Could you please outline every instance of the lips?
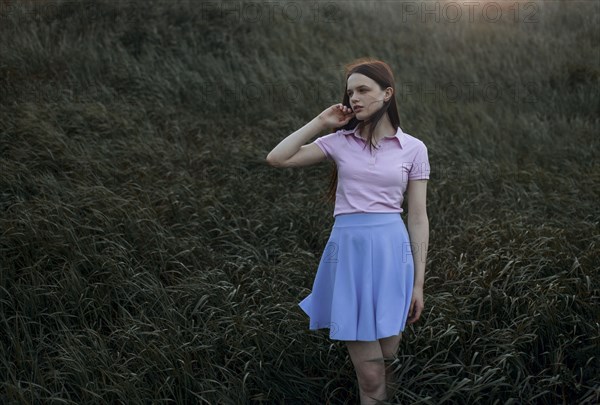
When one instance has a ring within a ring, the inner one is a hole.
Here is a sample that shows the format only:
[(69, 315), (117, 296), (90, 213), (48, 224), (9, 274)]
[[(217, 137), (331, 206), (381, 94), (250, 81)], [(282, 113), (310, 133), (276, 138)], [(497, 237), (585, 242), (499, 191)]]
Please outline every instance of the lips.
[(355, 112), (360, 110), (364, 107), (360, 106), (354, 106), (353, 108)]

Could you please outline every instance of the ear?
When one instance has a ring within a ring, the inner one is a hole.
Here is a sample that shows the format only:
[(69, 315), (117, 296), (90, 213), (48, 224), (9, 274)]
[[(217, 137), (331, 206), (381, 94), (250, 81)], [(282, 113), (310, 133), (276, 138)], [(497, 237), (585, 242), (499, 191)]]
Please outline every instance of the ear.
[(386, 88), (386, 97), (384, 98), (386, 102), (390, 100), (390, 99), (393, 94), (393, 89), (391, 87), (387, 87), (389, 88)]

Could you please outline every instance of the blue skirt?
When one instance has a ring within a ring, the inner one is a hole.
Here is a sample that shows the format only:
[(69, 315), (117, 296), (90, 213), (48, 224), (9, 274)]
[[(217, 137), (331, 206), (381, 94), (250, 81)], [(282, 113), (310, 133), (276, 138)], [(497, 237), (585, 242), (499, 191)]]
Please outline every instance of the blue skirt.
[(408, 232), (400, 213), (353, 213), (337, 215), (329, 238), (321, 257), (312, 288), (312, 292), (298, 304), (310, 319), (309, 330), (329, 328), (329, 337), (334, 340), (357, 341), (375, 341), (382, 338), (397, 335), (404, 330), (411, 301), (414, 281), (414, 261)]

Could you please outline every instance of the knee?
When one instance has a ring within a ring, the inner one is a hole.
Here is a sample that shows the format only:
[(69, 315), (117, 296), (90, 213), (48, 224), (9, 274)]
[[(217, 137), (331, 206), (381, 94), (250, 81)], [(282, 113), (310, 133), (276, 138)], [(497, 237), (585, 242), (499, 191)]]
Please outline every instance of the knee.
[(361, 375), (361, 378), (359, 378), (359, 382), (361, 389), (365, 392), (376, 392), (381, 389), (381, 387), (385, 385), (385, 371), (382, 363), (382, 367), (371, 368), (368, 370), (364, 370)]

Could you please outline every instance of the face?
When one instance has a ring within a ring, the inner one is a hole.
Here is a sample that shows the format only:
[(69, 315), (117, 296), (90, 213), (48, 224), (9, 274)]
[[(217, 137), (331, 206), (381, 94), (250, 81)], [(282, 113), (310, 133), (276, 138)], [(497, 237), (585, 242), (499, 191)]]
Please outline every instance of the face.
[[(391, 87), (382, 90), (377, 82), (362, 74), (358, 73), (353, 73), (348, 77), (347, 84), (347, 93), (349, 97), (350, 104), (355, 113), (356, 118), (360, 120), (364, 120), (380, 109), (391, 96), (393, 91)], [(357, 106), (363, 106), (359, 110)]]

